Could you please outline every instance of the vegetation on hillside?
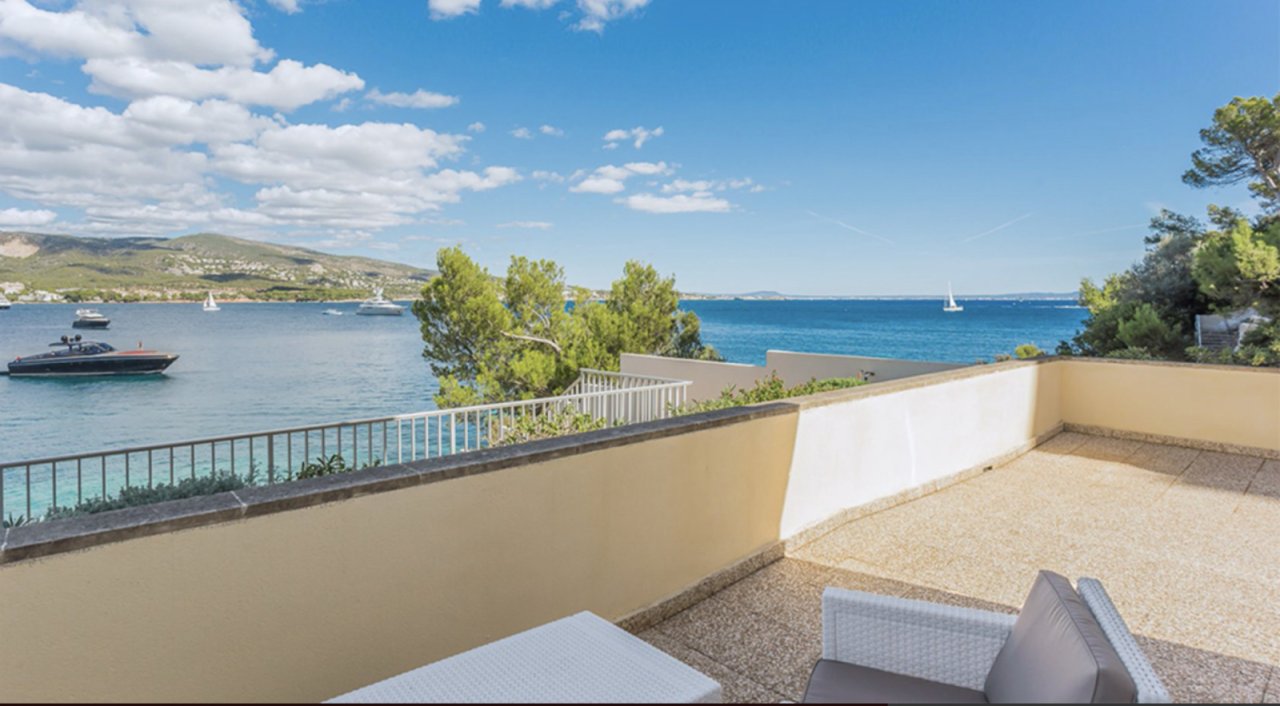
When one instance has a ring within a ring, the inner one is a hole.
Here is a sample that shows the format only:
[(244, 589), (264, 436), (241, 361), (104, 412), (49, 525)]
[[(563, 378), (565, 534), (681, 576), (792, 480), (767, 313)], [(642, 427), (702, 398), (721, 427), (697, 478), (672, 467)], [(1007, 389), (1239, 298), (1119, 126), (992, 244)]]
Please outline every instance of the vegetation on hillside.
[[(1183, 176), (1184, 182), (1197, 188), (1245, 183), (1260, 205), (1260, 213), (1251, 219), (1230, 207), (1210, 206), (1207, 226), (1197, 218), (1165, 210), (1152, 220), (1144, 258), (1127, 271), (1107, 277), (1101, 286), (1085, 278), (1080, 287), (1080, 303), (1090, 311), (1084, 329), (1071, 341), (1060, 344), (1058, 353), (1136, 359), (1187, 360), (1274, 366), (1280, 365), (1280, 96), (1236, 98), (1215, 112), (1212, 125), (1199, 133), (1204, 147), (1191, 155), (1192, 167)], [(1209, 351), (1195, 346), (1195, 315), (1205, 313), (1230, 314), (1251, 308), (1271, 321), (1249, 332), (1238, 350)]]
[(44, 291), (58, 294), (70, 301), (199, 301), (210, 290), (222, 299), (245, 298), (260, 300), (327, 300), (365, 298), (375, 286), (384, 288), (388, 296), (410, 297), (434, 274), (428, 270), (368, 258), (332, 255), (303, 248), (246, 240), (208, 233), (174, 238), (90, 238), (0, 231), (0, 282), (22, 285), (26, 292)]
[(590, 291), (575, 287), (568, 307), (565, 300), (566, 285), (562, 268), (551, 261), (512, 257), (505, 279), (496, 279), (456, 247), (438, 252), (439, 275), (424, 286), (412, 309), (419, 320), (425, 345), (423, 354), (441, 385), (436, 404), (445, 407), (557, 395), (574, 381), (580, 368), (618, 370), (621, 352), (719, 360), (719, 353), (701, 342), (699, 318), (692, 312), (679, 310), (674, 278), (663, 278), (650, 266), (628, 261), (622, 278), (614, 282), (602, 301), (594, 299)]

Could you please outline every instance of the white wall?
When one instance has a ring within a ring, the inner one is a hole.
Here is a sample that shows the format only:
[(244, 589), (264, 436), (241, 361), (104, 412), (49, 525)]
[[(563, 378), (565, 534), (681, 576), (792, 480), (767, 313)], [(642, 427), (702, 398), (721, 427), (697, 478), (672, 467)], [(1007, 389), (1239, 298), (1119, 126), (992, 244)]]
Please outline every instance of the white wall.
[(966, 367), (960, 364), (856, 356), (801, 353), (771, 350), (766, 353), (766, 366), (735, 363), (722, 363), (646, 355), (622, 354), (621, 371), (625, 373), (650, 375), (692, 381), (688, 397), (694, 402), (716, 397), (727, 387), (749, 388), (773, 371), (789, 386), (799, 385), (812, 379), (856, 376), (869, 372), (871, 382), (884, 382), (924, 374)]
[[(951, 373), (803, 398), (779, 535), (787, 538), (840, 512), (985, 464), (1004, 455), (1023, 450), (1038, 436), (1051, 431), (1061, 423), (1060, 408), (1061, 365), (1026, 363)], [(930, 378), (937, 378), (937, 384), (925, 383)], [(832, 396), (839, 401), (821, 403)]]

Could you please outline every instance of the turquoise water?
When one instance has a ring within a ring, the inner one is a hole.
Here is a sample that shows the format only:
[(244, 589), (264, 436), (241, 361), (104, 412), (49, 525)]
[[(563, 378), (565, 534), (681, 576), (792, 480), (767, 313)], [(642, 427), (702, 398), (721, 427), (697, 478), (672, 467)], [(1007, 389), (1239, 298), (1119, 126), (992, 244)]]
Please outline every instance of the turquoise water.
[[(166, 375), (131, 378), (34, 379), (0, 377), (0, 462), (431, 409), (436, 385), (424, 360), (415, 317), (355, 317), (355, 304), (230, 304), (217, 313), (203, 313), (198, 305), (158, 304), (104, 305), (97, 307), (114, 321), (106, 332), (77, 332), (123, 349), (143, 345), (181, 355)], [(703, 318), (704, 338), (735, 362), (763, 363), (767, 349), (965, 362), (1010, 351), (1019, 343), (1034, 343), (1048, 350), (1075, 332), (1086, 313), (1065, 301), (966, 301), (963, 314), (944, 314), (938, 301), (694, 301), (685, 303)], [(73, 332), (74, 305), (19, 305), (0, 313), (0, 362), (40, 351), (61, 335)], [(344, 316), (322, 316), (327, 307), (344, 311)]]

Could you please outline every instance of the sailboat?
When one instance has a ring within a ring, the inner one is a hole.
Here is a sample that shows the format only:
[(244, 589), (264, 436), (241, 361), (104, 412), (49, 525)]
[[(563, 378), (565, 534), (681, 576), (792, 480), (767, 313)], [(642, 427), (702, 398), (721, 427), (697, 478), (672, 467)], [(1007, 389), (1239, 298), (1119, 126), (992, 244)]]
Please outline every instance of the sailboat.
[(960, 312), (964, 310), (963, 306), (957, 304), (952, 293), (951, 283), (948, 281), (948, 292), (947, 301), (943, 308), (943, 312)]
[(209, 292), (202, 308), (206, 312), (213, 312), (220, 311), (220, 308), (214, 299), (212, 292)]
[(7, 298), (3, 292), (0, 292), (0, 310), (10, 309), (12, 303)]

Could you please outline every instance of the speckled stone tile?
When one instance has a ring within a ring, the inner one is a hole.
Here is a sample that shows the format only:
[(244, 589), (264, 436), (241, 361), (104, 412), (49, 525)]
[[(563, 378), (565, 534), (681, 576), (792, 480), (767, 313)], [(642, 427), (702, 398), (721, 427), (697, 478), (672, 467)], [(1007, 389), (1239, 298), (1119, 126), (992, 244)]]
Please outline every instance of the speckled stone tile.
[(1264, 460), (1256, 457), (1207, 451), (1203, 451), (1179, 478), (1178, 485), (1189, 485), (1208, 488), (1229, 493), (1243, 493), (1250, 485), (1254, 477), (1262, 467)]
[(1069, 454), (1094, 437), (1080, 433), (1063, 431), (1039, 446), (1029, 453), (1052, 454)]
[(1262, 700), (1273, 666), (1266, 664), (1227, 656), (1168, 641), (1153, 639), (1137, 635), (1136, 640), (1169, 692), (1173, 702), (1207, 703), (1256, 703)]
[(1179, 476), (1184, 473), (1202, 452), (1196, 449), (1187, 448), (1141, 442), (1134, 452), (1124, 460), (1125, 464), (1136, 468), (1166, 475)]
[(821, 643), (772, 619), (729, 602), (718, 594), (657, 625), (656, 629), (739, 673), (749, 675), (757, 682), (791, 700), (797, 701), (802, 697), (811, 670), (821, 653)]
[(1121, 461), (1127, 458), (1140, 448), (1144, 442), (1126, 439), (1094, 436), (1088, 436), (1085, 442), (1070, 451), (1070, 455), (1079, 459), (1092, 459), (1104, 461)]
[(722, 690), (722, 699), (724, 703), (779, 703), (786, 700), (782, 695), (731, 669), (690, 647), (656, 630), (652, 629), (637, 635), (642, 639), (718, 682)]
[(1272, 669), (1271, 675), (1268, 681), (1268, 685), (1261, 701), (1265, 704), (1280, 704), (1280, 666)]

